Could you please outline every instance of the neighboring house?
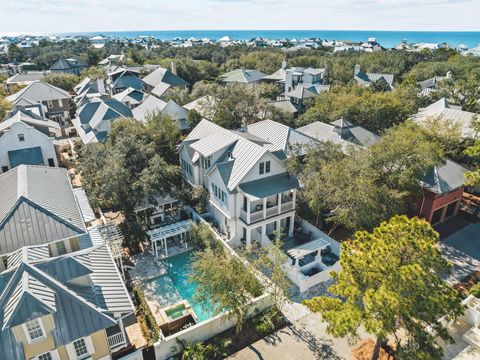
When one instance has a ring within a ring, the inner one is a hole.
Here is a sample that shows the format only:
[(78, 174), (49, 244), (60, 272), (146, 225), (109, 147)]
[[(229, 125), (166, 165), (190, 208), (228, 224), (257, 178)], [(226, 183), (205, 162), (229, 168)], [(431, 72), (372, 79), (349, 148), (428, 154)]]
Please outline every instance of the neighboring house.
[(43, 118), (45, 118), (48, 110), (46, 106), (39, 102), (23, 98), (19, 98), (18, 100), (13, 103), (13, 109), (18, 108), (22, 108), (30, 112)]
[[(21, 165), (0, 175), (0, 199), (0, 256), (14, 252), (25, 246), (39, 245), (62, 240), (73, 237), (77, 237), (87, 232), (82, 215), (74, 197), (67, 170), (63, 168)], [(65, 247), (74, 246), (73, 241), (65, 241)]]
[(413, 115), (410, 119), (420, 124), (425, 124), (430, 119), (438, 119), (442, 121), (450, 122), (453, 124), (458, 124), (462, 133), (463, 138), (468, 138), (475, 139), (478, 135), (476, 130), (472, 125), (473, 122), (477, 117), (480, 121), (480, 115), (475, 113), (465, 111), (464, 112), (460, 106), (451, 105), (446, 98), (443, 98), (424, 108), (420, 108), (417, 114)]
[(3, 173), (22, 164), (29, 165), (47, 165), (53, 167), (58, 166), (58, 162), (54, 144), (54, 138), (48, 136), (33, 127), (21, 121), (17, 121), (12, 123), (8, 128), (0, 132), (0, 167)]
[(82, 59), (71, 58), (67, 59), (62, 59), (55, 62), (50, 68), (51, 73), (62, 73), (78, 75), (85, 69), (87, 68), (87, 63)]
[(108, 74), (108, 78), (106, 82), (108, 91), (111, 97), (112, 96), (119, 93), (131, 87), (137, 90), (143, 90), (144, 85), (143, 81), (139, 77), (139, 73), (135, 71), (122, 68), (117, 68), (116, 70)]
[(15, 106), (7, 115), (4, 120), (0, 122), (0, 135), (6, 130), (10, 128), (14, 123), (18, 122), (22, 122), (28, 125), (33, 127), (37, 130), (46, 135), (50, 136), (55, 135), (55, 132), (59, 130), (60, 126), (55, 122), (38, 115), (38, 114), (20, 106)]
[(26, 86), (36, 81), (40, 81), (45, 77), (46, 73), (42, 72), (30, 72), (28, 73), (19, 73), (12, 76), (5, 81), (5, 85), (6, 85), (8, 91), (9, 91), (15, 86)]
[(224, 83), (231, 83), (244, 84), (250, 86), (255, 86), (260, 83), (260, 81), (267, 75), (257, 70), (241, 69), (237, 69), (221, 75), (221, 78)]
[(430, 95), (437, 90), (438, 84), (443, 81), (452, 79), (452, 72), (448, 71), (446, 75), (447, 76), (436, 76), (417, 83), (420, 89), (419, 90), (419, 95), (422, 96), (428, 96)]
[(21, 99), (30, 102), (40, 103), (47, 108), (45, 116), (52, 120), (56, 121), (61, 125), (65, 125), (70, 119), (70, 111), (72, 104), (72, 100), (70, 95), (68, 92), (47, 83), (41, 82), (34, 82), (13, 95), (6, 97), (6, 100), (10, 101), (17, 105)]
[(393, 90), (394, 74), (378, 73), (366, 73), (362, 71), (360, 65), (355, 65), (354, 74), (354, 80), (359, 84), (365, 86), (370, 86), (374, 83), (379, 84), (383, 84), (386, 89)]
[(200, 114), (203, 117), (207, 119), (212, 120), (215, 114), (215, 110), (218, 100), (213, 97), (209, 95), (205, 95), (183, 106), (183, 107), (189, 111), (193, 110)]
[(440, 223), (456, 215), (457, 215), (460, 205), (464, 190), (465, 173), (469, 171), (450, 159), (446, 159), (445, 164), (435, 167), (425, 176), (421, 180), (421, 184), (423, 188), (423, 196), (417, 202), (417, 215), (424, 218), (432, 224)]
[(98, 36), (91, 37), (89, 40), (93, 47), (97, 49), (99, 49), (103, 48), (108, 40), (108, 38), (104, 36), (100, 35), (96, 35)]
[(128, 106), (128, 107), (132, 109), (136, 107), (142, 103), (145, 96), (145, 94), (143, 91), (135, 89), (130, 87), (125, 90), (124, 91), (113, 96), (113, 98)]
[(143, 198), (137, 205), (134, 210), (139, 220), (143, 221), (149, 228), (155, 228), (160, 226), (164, 226), (179, 221), (179, 214), (181, 207), (179, 200), (168, 195), (163, 196), (152, 196), (152, 198)]
[[(287, 235), (292, 236), (294, 228), (295, 206), (296, 193), (299, 183), (296, 177), (288, 174), (284, 162), (290, 130), (282, 125), (278, 124), (278, 135), (272, 133), (276, 127), (270, 127), (269, 135), (272, 141), (264, 139), (251, 133), (255, 127), (244, 131), (229, 131), (205, 119), (203, 119), (185, 139), (179, 148), (182, 175), (186, 181), (195, 186), (204, 186), (209, 192), (209, 210), (222, 232), (226, 234), (232, 246), (249, 245), (255, 242), (261, 243), (276, 230), (284, 229)], [(264, 134), (269, 123), (258, 125), (258, 132)]]
[(340, 146), (344, 152), (349, 146), (355, 146), (368, 147), (374, 144), (378, 141), (379, 137), (373, 133), (362, 127), (353, 124), (343, 119), (335, 120), (329, 124), (318, 121), (309, 124), (296, 129), (297, 131), (320, 141), (329, 141)]
[(304, 111), (304, 100), (315, 97), (322, 92), (326, 92), (330, 90), (330, 85), (324, 85), (325, 68), (306, 68), (296, 67), (292, 68), (288, 67), (288, 64), (285, 59), (282, 63), (282, 67), (273, 74), (266, 76), (262, 79), (264, 81), (277, 83), (283, 91), (282, 95), (276, 100), (289, 100), (297, 111)]
[(2, 326), (0, 332), (0, 360), (23, 359), (48, 360), (52, 359), (95, 359), (104, 360), (111, 359), (111, 354), (127, 344), (123, 322), (124, 318), (132, 314), (134, 310), (133, 305), (107, 245), (101, 244), (60, 256), (50, 255), (49, 244), (31, 247), (25, 247), (5, 258), (6, 270), (0, 273), (0, 318)]
[(175, 62), (172, 62), (172, 70), (164, 69), (166, 68), (159, 67), (147, 75), (142, 79), (145, 85), (145, 91), (159, 97), (163, 96), (167, 91), (173, 88), (187, 89), (189, 83), (177, 75), (176, 66)]
[(138, 120), (142, 122), (147, 121), (148, 117), (159, 113), (167, 115), (176, 122), (181, 132), (183, 132), (189, 129), (189, 126), (187, 120), (188, 114), (188, 110), (178, 104), (173, 100), (166, 102), (152, 95), (149, 95), (142, 104), (136, 107), (132, 111), (133, 117)]
[(123, 54), (117, 55), (113, 54), (111, 55), (99, 62), (98, 65), (103, 66), (118, 65), (123, 61), (124, 57), (124, 55)]
[(77, 110), (76, 117), (72, 122), (72, 123), (81, 139), (84, 144), (95, 142), (104, 142), (106, 139), (111, 126), (111, 122), (118, 118), (128, 118), (133, 116), (130, 108), (115, 99), (103, 97), (96, 97), (91, 99), (83, 105)]
[(74, 91), (76, 94), (74, 101), (77, 107), (78, 108), (82, 106), (88, 102), (93, 98), (98, 97), (105, 97), (107, 94), (104, 83), (102, 79), (92, 80), (88, 77), (83, 80), (78, 85), (74, 87)]

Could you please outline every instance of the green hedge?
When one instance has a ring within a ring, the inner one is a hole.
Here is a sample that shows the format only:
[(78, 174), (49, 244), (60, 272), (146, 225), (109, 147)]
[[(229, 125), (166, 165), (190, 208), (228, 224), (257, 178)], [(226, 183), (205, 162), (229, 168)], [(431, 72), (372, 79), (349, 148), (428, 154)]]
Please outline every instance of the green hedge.
[(134, 299), (137, 306), (137, 317), (140, 323), (141, 329), (145, 339), (149, 342), (153, 341), (154, 342), (158, 341), (160, 337), (160, 330), (156, 321), (146, 300), (143, 292), (138, 286), (134, 286), (133, 290), (134, 294)]

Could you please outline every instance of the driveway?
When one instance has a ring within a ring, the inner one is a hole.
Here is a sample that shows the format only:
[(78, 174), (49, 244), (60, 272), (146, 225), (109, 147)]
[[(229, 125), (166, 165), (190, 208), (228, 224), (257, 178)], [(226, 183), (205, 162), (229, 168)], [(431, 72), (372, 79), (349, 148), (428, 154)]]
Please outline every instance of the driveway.
[(475, 223), (467, 226), (449, 236), (439, 243), (443, 256), (449, 260), (453, 265), (451, 274), (445, 279), (452, 285), (459, 282), (476, 270), (480, 268), (480, 223)]

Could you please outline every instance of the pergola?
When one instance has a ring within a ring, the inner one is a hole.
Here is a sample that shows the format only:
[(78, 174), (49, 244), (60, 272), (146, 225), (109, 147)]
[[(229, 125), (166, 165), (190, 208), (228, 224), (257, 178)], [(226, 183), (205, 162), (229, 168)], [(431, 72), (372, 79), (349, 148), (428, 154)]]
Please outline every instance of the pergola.
[(192, 225), (192, 220), (186, 220), (160, 227), (149, 231), (147, 233), (149, 236), (151, 241), (155, 256), (158, 257), (159, 241), (160, 243), (160, 248), (163, 248), (165, 251), (165, 256), (169, 256), (168, 255), (167, 239), (175, 236), (179, 236), (182, 244), (186, 250), (187, 246), (186, 235), (190, 229)]
[(330, 242), (326, 239), (316, 239), (300, 246), (291, 248), (287, 252), (295, 261), (295, 265), (298, 266), (299, 264), (299, 260), (304, 257), (312, 253), (317, 252), (321, 251), (329, 246)]

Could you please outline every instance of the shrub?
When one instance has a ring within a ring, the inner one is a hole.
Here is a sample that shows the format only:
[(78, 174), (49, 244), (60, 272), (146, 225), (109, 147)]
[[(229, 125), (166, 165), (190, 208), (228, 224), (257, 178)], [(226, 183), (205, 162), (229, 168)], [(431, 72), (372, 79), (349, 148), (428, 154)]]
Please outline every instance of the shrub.
[(469, 294), (474, 296), (478, 298), (480, 298), (480, 282), (470, 288)]
[(137, 306), (137, 317), (139, 321), (141, 327), (142, 333), (148, 342), (152, 341), (155, 342), (159, 340), (160, 334), (160, 330), (152, 313), (147, 303), (143, 292), (138, 286), (134, 286), (133, 291), (134, 295), (134, 299)]

